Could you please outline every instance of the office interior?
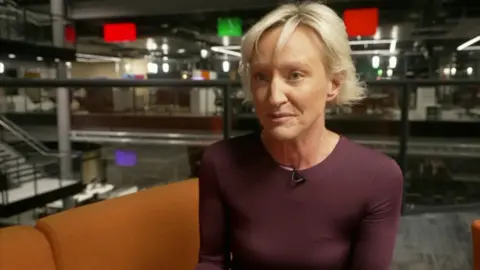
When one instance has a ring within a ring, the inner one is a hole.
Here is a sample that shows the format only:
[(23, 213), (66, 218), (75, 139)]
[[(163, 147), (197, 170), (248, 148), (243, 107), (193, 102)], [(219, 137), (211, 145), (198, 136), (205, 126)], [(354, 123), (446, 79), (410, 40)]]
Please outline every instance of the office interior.
[[(153, 189), (189, 181), (197, 176), (203, 150), (216, 141), (260, 130), (253, 105), (246, 101), (237, 70), (240, 58), (241, 35), (277, 3), (273, 0), (260, 5), (234, 0), (176, 3), (162, 3), (146, 0), (114, 2), (114, 10), (105, 2), (94, 0), (90, 2), (54, 0), (9, 0), (0, 3), (0, 223), (2, 227), (35, 226), (38, 220), (77, 208), (101, 204), (120, 197), (131, 196)], [(455, 0), (351, 1), (330, 0), (327, 4), (339, 13), (372, 7), (378, 10), (379, 22), (373, 35), (350, 36), (352, 55), (359, 77), (366, 82), (368, 91), (365, 101), (352, 107), (332, 107), (327, 109), (327, 126), (356, 142), (376, 149), (396, 159), (405, 174), (404, 205), (392, 269), (473, 269), (475, 256), (470, 233), (471, 222), (480, 218), (480, 2)]]

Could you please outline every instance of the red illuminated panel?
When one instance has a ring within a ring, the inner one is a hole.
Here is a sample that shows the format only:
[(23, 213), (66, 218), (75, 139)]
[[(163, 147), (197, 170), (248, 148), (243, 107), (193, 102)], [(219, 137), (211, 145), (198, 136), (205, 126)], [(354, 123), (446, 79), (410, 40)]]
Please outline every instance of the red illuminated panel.
[(133, 23), (117, 23), (113, 24), (104, 24), (104, 41), (107, 42), (122, 42), (135, 41), (137, 37), (136, 29), (136, 25)]
[(378, 26), (379, 16), (379, 12), (377, 8), (366, 8), (362, 9), (355, 9), (345, 10), (344, 15), (344, 21), (346, 26), (347, 32), (349, 36), (371, 36), (375, 35)]
[(71, 26), (66, 26), (65, 29), (65, 41), (69, 43), (75, 43), (76, 37), (76, 33), (75, 29)]

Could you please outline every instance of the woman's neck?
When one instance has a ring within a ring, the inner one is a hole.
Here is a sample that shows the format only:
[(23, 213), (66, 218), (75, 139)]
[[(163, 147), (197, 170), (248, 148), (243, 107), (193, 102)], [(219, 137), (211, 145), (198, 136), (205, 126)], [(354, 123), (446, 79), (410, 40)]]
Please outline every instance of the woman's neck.
[(275, 160), (282, 165), (291, 166), (296, 169), (300, 170), (309, 168), (323, 161), (334, 149), (339, 140), (339, 135), (328, 130), (327, 130), (323, 124), (321, 127), (312, 127), (295, 138), (291, 140), (278, 140), (266, 132), (262, 132), (262, 140), (267, 150), (273, 158)]

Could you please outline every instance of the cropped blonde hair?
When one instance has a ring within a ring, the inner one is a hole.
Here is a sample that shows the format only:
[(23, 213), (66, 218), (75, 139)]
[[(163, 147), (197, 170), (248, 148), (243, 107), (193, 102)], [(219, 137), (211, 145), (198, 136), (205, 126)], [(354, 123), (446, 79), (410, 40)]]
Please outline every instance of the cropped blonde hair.
[(320, 3), (310, 2), (311, 3), (291, 4), (286, 4), (279, 7), (269, 13), (253, 26), (249, 30), (243, 37), (241, 45), (241, 59), (239, 67), (239, 72), (245, 89), (247, 100), (251, 100), (252, 96), (250, 85), (251, 78), (249, 65), (253, 54), (262, 35), (268, 30), (278, 26), (283, 26), (283, 30), (281, 34), (277, 45), (277, 49), (283, 47), (290, 37), (298, 25), (306, 25), (315, 31), (323, 41), (326, 51), (325, 60), (325, 64), (327, 72), (340, 75), (341, 81), (339, 93), (333, 103), (337, 105), (350, 105), (362, 100), (365, 93), (365, 89), (362, 83), (357, 79), (356, 70), (351, 57), (351, 50), (348, 39), (348, 35), (343, 21), (334, 11), (325, 5)]

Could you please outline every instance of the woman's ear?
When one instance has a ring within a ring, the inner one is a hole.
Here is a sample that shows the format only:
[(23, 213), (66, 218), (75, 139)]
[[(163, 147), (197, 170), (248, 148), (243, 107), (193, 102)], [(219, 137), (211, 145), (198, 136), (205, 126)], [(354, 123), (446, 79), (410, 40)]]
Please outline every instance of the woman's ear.
[(344, 76), (345, 72), (344, 71), (340, 71), (342, 72), (339, 72), (332, 74), (330, 85), (331, 85), (327, 94), (327, 101), (329, 102), (335, 99), (338, 95), (340, 91)]

